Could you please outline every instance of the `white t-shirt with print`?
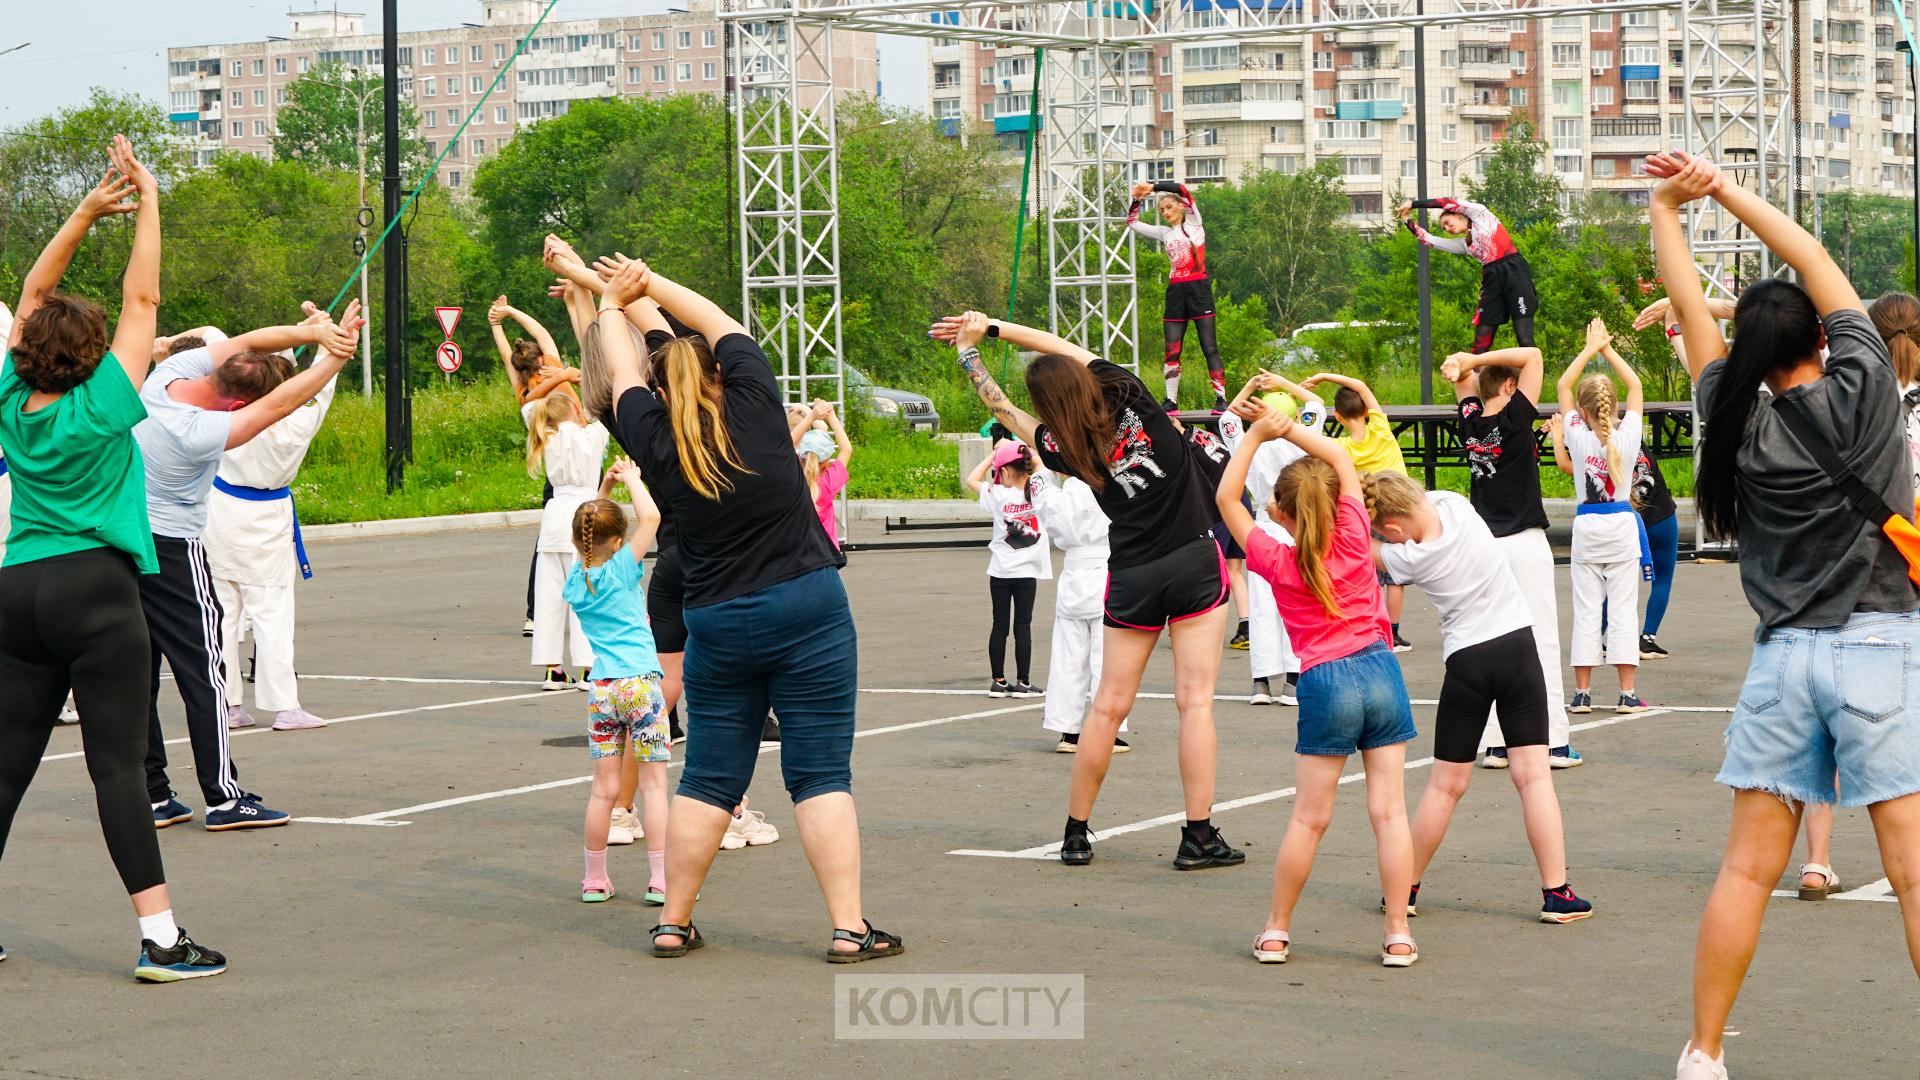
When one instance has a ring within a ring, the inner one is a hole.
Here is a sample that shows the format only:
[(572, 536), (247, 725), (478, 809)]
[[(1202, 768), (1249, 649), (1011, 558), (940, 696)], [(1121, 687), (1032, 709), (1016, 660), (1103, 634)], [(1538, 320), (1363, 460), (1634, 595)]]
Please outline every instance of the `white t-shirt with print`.
[(1000, 578), (1049, 580), (1053, 576), (1048, 539), (1034, 508), (1030, 490), (1035, 483), (1046, 483), (1045, 477), (1029, 478), (1028, 488), (1011, 488), (990, 482), (982, 485), (978, 503), (992, 515), (994, 534), (989, 546), (989, 576)]
[(1438, 611), (1441, 620), (1443, 659), (1463, 648), (1483, 643), (1533, 624), (1531, 610), (1500, 546), (1467, 497), (1449, 491), (1434, 491), (1426, 497), (1441, 521), (1441, 535), (1423, 541), (1380, 545), (1380, 559), (1396, 582), (1421, 586)]
[[(1567, 412), (1564, 428), (1568, 454), (1572, 466), (1574, 494), (1577, 503), (1627, 502), (1632, 468), (1639, 454), (1643, 420), (1640, 411), (1628, 411), (1614, 428), (1610, 439), (1628, 473), (1617, 482), (1609, 473), (1607, 450), (1577, 410)], [(1571, 557), (1579, 561), (1607, 563), (1639, 559), (1637, 515), (1630, 512), (1613, 514), (1589, 514), (1576, 516)]]
[[(1266, 508), (1273, 498), (1274, 486), (1285, 467), (1294, 461), (1306, 456), (1306, 452), (1289, 440), (1279, 439), (1263, 443), (1255, 453), (1249, 469), (1247, 487), (1255, 507), (1256, 518), (1261, 521), (1269, 521)], [(1299, 402), (1295, 422), (1317, 432), (1321, 431), (1325, 417), (1325, 405), (1320, 399)]]

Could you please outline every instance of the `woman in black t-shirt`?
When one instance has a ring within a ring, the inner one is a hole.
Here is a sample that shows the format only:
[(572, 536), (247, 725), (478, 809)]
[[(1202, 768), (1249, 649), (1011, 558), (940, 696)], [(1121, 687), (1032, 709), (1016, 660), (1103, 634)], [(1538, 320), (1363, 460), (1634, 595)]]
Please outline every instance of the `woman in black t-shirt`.
[[(1066, 865), (1086, 865), (1093, 857), (1088, 820), (1106, 773), (1120, 722), (1132, 709), (1145, 665), (1164, 628), (1173, 638), (1176, 702), (1180, 717), (1179, 751), (1187, 820), (1175, 865), (1180, 870), (1242, 863), (1245, 854), (1227, 844), (1210, 822), (1216, 759), (1212, 699), (1220, 663), (1227, 579), (1221, 551), (1209, 532), (1216, 512), (1189, 456), (1193, 451), (1138, 377), (1051, 333), (968, 313), (934, 323), (931, 336), (957, 345), (960, 365), (996, 418), (1037, 451), (1049, 470), (1086, 481), (1111, 523), (1101, 682), (1080, 736), (1060, 857)], [(986, 371), (977, 346), (988, 335), (1041, 354), (1027, 365), (1025, 381), (1039, 419), (1014, 406)]]
[[(814, 515), (786, 423), (780, 388), (762, 351), (741, 325), (710, 301), (632, 261), (612, 273), (599, 302), (600, 349), (613, 387), (616, 428), (658, 500), (671, 505), (677, 524), (688, 639), (683, 668), (690, 731), (686, 763), (670, 815), (665, 912), (652, 932), (655, 956), (680, 956), (705, 944), (690, 920), (695, 899), (751, 776), (770, 706), (782, 720), (782, 774), (833, 925), (828, 961), (849, 962), (899, 954), (901, 938), (878, 931), (863, 916), (860, 897), (860, 849), (850, 770), (857, 687), (856, 634), (838, 568), (843, 562)], [(644, 296), (681, 316), (697, 336), (674, 339), (652, 356), (645, 372), (621, 311)]]

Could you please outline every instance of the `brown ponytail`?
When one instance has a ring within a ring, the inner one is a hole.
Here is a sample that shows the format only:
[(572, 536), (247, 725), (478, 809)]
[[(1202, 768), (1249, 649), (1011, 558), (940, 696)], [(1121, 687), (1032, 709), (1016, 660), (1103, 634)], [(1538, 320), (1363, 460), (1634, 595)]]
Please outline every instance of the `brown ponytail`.
[(1906, 293), (1889, 293), (1874, 301), (1867, 311), (1887, 347), (1899, 385), (1904, 388), (1920, 380), (1920, 299)]
[(1296, 566), (1303, 580), (1331, 618), (1343, 618), (1325, 562), (1330, 546), (1338, 507), (1339, 477), (1332, 465), (1315, 457), (1305, 457), (1288, 464), (1275, 483), (1274, 499), (1279, 509), (1293, 518)]

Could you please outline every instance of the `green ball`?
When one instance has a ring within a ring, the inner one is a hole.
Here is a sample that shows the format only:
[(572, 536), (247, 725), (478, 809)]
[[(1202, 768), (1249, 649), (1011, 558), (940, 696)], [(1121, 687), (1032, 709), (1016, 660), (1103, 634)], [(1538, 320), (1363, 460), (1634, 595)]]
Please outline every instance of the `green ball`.
[(1297, 401), (1292, 395), (1282, 391), (1271, 391), (1260, 396), (1260, 400), (1269, 408), (1279, 413), (1290, 417), (1295, 415), (1297, 410)]

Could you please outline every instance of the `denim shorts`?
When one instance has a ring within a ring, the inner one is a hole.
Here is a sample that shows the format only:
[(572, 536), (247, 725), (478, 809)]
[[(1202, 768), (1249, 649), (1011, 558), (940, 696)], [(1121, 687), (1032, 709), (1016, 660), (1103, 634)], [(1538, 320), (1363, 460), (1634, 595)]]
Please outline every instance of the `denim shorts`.
[(1726, 754), (1717, 782), (1742, 790), (1761, 790), (1795, 802), (1863, 807), (1920, 791), (1920, 655), (1920, 612), (1910, 613), (1855, 613), (1842, 628), (1824, 629), (1781, 628), (1762, 630), (1726, 736)]
[(1317, 756), (1342, 756), (1414, 740), (1417, 734), (1400, 666), (1386, 644), (1379, 641), (1354, 654), (1313, 666), (1300, 676), (1298, 689), (1299, 709), (1295, 754)]

